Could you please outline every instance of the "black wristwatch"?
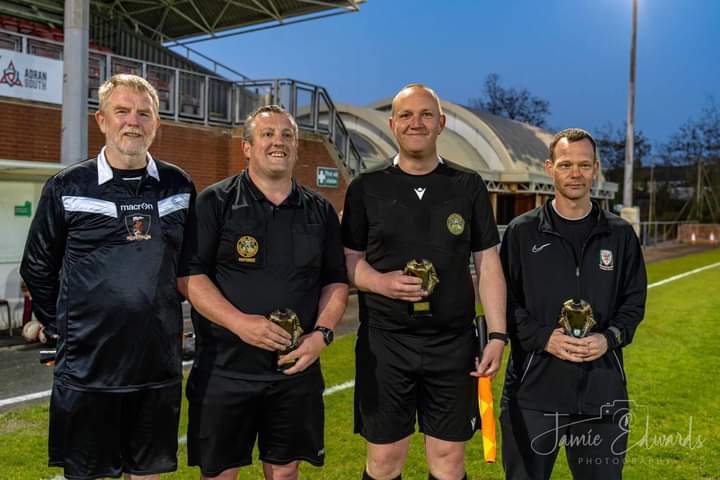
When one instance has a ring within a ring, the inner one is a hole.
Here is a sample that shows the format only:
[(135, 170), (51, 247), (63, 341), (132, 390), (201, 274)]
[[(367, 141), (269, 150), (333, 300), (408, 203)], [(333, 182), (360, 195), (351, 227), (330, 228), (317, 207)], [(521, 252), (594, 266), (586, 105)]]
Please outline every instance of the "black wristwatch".
[(509, 337), (507, 333), (495, 332), (490, 332), (488, 335), (488, 340), (492, 340), (494, 339), (503, 341), (506, 345), (509, 341)]
[(333, 342), (334, 338), (334, 331), (331, 329), (326, 327), (320, 326), (316, 326), (313, 330), (313, 331), (317, 331), (321, 333), (323, 337), (324, 343), (328, 346)]

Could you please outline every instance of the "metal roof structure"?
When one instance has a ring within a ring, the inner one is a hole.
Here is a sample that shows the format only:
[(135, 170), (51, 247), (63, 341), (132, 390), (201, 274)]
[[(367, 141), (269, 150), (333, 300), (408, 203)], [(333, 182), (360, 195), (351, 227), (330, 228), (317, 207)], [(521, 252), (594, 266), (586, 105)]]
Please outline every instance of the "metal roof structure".
[[(184, 44), (207, 40), (331, 16), (359, 11), (359, 5), (367, 0), (90, 0), (91, 9), (109, 18), (120, 18), (127, 28), (159, 42), (173, 41)], [(0, 13), (29, 19), (56, 26), (64, 25), (64, 0), (0, 0)]]
[[(481, 174), (491, 192), (553, 194), (552, 181), (544, 170), (544, 162), (548, 154), (548, 147), (553, 137), (551, 132), (523, 123), (507, 119), (482, 111), (476, 111), (448, 101), (440, 101), (446, 117), (446, 127), (438, 139), (438, 154)], [(363, 161), (370, 167), (381, 164), (396, 153), (397, 149), (387, 122), (393, 98), (386, 98), (373, 103), (365, 108), (341, 104), (336, 106), (352, 135), (361, 137), (375, 147), (374, 151), (366, 147)], [(601, 171), (592, 193), (595, 198), (612, 198), (617, 190), (617, 184), (605, 180)]]

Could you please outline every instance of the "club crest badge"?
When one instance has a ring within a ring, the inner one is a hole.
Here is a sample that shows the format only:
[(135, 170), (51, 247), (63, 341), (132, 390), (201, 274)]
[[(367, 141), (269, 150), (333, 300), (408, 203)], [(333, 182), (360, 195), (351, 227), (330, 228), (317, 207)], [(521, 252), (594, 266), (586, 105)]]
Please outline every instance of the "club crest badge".
[(132, 241), (150, 240), (151, 238), (150, 232), (151, 217), (150, 215), (142, 214), (133, 214), (125, 217), (125, 224), (128, 231), (127, 240)]
[(599, 266), (601, 270), (610, 271), (614, 270), (614, 263), (613, 254), (611, 250), (600, 250), (600, 261)]
[(448, 216), (447, 221), (447, 227), (450, 233), (457, 236), (461, 235), (464, 231), (465, 226), (465, 222), (461, 215), (456, 213), (453, 213)]
[(248, 235), (245, 235), (240, 237), (236, 244), (236, 249), (239, 255), (238, 261), (242, 263), (256, 263), (257, 259), (256, 257), (259, 250), (259, 245), (257, 240), (253, 237)]

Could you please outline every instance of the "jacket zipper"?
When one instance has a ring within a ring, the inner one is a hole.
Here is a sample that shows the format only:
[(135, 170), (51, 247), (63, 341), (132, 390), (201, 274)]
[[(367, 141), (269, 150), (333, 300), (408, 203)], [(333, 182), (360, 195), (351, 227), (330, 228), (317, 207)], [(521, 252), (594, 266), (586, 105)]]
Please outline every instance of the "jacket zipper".
[(534, 356), (535, 352), (533, 351), (531, 354), (530, 358), (523, 374), (520, 380), (521, 385), (522, 384), (531, 366)]
[(624, 383), (625, 381), (625, 377), (622, 365), (620, 362), (618, 357), (615, 351), (611, 351), (611, 352), (618, 366), (619, 372)]
[[(580, 258), (578, 258), (578, 254), (575, 250), (574, 246), (570, 244), (571, 249), (575, 263), (576, 290), (577, 294), (576, 299), (581, 300), (581, 285), (580, 281), (581, 275), (581, 263), (584, 259), (585, 251), (586, 247), (594, 237), (599, 235), (601, 233), (594, 230), (590, 234), (581, 247)], [(585, 372), (582, 377), (578, 390), (578, 402), (577, 406), (579, 414), (583, 414), (584, 395), (587, 384), (587, 372)], [(567, 239), (558, 233), (553, 231), (546, 231), (549, 233), (559, 238), (563, 241), (570, 243)]]

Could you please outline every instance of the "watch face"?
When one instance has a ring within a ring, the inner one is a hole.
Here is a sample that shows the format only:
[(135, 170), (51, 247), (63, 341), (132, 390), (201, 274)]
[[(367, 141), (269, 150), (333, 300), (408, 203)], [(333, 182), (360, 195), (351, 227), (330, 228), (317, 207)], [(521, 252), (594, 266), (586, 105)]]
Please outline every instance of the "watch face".
[(329, 329), (325, 331), (325, 340), (327, 345), (329, 345), (334, 339), (334, 331)]

